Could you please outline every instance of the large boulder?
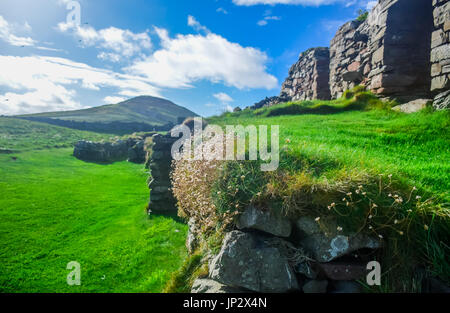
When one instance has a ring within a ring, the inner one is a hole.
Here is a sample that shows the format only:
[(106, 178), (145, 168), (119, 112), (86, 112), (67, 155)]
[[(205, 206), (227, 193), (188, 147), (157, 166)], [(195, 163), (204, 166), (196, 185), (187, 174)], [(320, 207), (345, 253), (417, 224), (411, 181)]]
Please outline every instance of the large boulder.
[(428, 99), (417, 99), (407, 103), (393, 107), (392, 110), (405, 113), (413, 113), (418, 112), (426, 108), (428, 104), (432, 102), (434, 100)]
[(299, 234), (299, 245), (312, 255), (316, 261), (326, 263), (351, 253), (358, 250), (366, 248), (371, 249), (377, 249), (382, 247), (382, 243), (378, 238), (374, 238), (360, 233), (359, 234), (344, 232), (346, 231), (338, 231), (338, 227), (336, 223), (333, 219), (321, 219), (319, 224), (313, 217), (303, 216), (295, 223)]
[(298, 283), (296, 277), (287, 260), (287, 257), (276, 247), (269, 245), (265, 242), (265, 238), (254, 234), (237, 231), (232, 231), (226, 235), (221, 250), (217, 256), (213, 258), (209, 265), (210, 270), (209, 274), (211, 279), (218, 281), (228, 286), (244, 288), (256, 292), (270, 292), (281, 293), (299, 289)]
[(276, 236), (283, 237), (289, 237), (292, 230), (292, 226), (290, 220), (286, 217), (280, 214), (276, 214), (268, 210), (264, 210), (257, 208), (253, 206), (250, 206), (240, 215), (235, 225), (240, 229), (254, 229), (262, 231)]

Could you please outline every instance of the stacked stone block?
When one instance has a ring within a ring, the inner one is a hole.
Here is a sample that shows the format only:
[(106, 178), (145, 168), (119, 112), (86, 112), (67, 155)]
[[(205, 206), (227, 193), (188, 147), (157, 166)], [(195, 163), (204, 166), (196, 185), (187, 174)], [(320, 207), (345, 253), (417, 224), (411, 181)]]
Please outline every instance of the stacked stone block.
[(371, 30), (369, 48), (372, 55), (371, 60), (371, 71), (368, 75), (370, 82), (370, 90), (383, 96), (400, 100), (408, 101), (420, 98), (429, 98), (430, 77), (429, 73), (430, 63), (429, 64), (432, 18), (432, 13), (431, 1), (415, 0), (385, 0), (379, 2), (371, 13), (367, 22)]
[(431, 49), (431, 91), (435, 97), (434, 106), (439, 109), (449, 108), (450, 96), (449, 90), (450, 88), (450, 0), (433, 0), (433, 8), (434, 30), (432, 34)]
[(370, 71), (369, 57), (370, 51), (368, 50), (369, 28), (367, 23), (356, 21), (352, 21), (343, 25), (338, 31), (336, 35), (332, 40), (330, 44), (330, 89), (332, 98), (339, 98), (347, 90), (352, 88), (357, 85), (366, 82), (365, 78)]
[(298, 62), (292, 66), (289, 72), (289, 76), (282, 85), (281, 93), (279, 98), (293, 101), (318, 99), (325, 100), (331, 99), (328, 85), (329, 77), (329, 63), (330, 61), (328, 48), (312, 48), (300, 54)]
[(151, 172), (152, 179), (148, 186), (151, 190), (150, 195), (149, 212), (169, 212), (176, 211), (176, 203), (171, 190), (172, 185), (171, 184), (170, 175), (172, 163), (171, 148), (172, 146), (178, 138), (173, 138), (169, 135), (163, 135), (157, 134), (152, 137), (152, 145), (149, 157), (149, 168)]

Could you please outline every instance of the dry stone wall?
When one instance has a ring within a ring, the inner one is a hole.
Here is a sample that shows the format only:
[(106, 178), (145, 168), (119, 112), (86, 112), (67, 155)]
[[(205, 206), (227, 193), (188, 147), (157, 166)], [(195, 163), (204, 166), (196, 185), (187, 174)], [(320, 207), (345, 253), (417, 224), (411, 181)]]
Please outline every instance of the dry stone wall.
[(329, 66), (330, 60), (328, 48), (312, 48), (300, 54), (298, 62), (292, 66), (289, 72), (289, 76), (283, 84), (280, 96), (280, 98), (290, 100), (288, 101), (308, 100), (319, 99), (324, 100), (328, 100), (331, 98), (328, 84), (329, 78)]
[(447, 92), (450, 86), (450, 0), (379, 0), (377, 4), (371, 11), (365, 21), (351, 21), (343, 25), (337, 32), (330, 44), (330, 48), (313, 48), (301, 54), (299, 59), (290, 69), (289, 76), (283, 84), (280, 96), (265, 99), (252, 108), (268, 106), (287, 101), (338, 98), (347, 90), (357, 85), (364, 85), (369, 90), (382, 97), (407, 102), (419, 99), (430, 100), (435, 97), (435, 108), (447, 108), (450, 101)]
[(432, 34), (431, 49), (431, 91), (435, 96), (434, 107), (438, 109), (450, 108), (450, 94), (448, 90), (450, 87), (450, 1), (446, 0), (433, 0), (433, 8), (434, 30)]
[(172, 146), (178, 138), (171, 137), (170, 134), (166, 135), (157, 134), (152, 137), (152, 142), (151, 151), (149, 157), (149, 167), (152, 179), (149, 184), (150, 192), (150, 202), (148, 208), (149, 213), (153, 212), (155, 213), (176, 211), (176, 203), (171, 190), (172, 185), (171, 183), (170, 176), (172, 160), (171, 151)]
[(371, 68), (367, 68), (369, 65), (369, 52), (367, 47), (369, 38), (369, 29), (366, 23), (356, 21), (352, 21), (343, 25), (338, 31), (336, 35), (332, 40), (330, 44), (330, 80), (329, 80), (331, 95), (335, 99), (341, 97), (345, 90), (352, 88), (356, 85), (364, 82)]
[(371, 31), (369, 46), (371, 57), (371, 71), (368, 75), (370, 82), (369, 88), (377, 94), (401, 100), (413, 100), (419, 98), (426, 98), (430, 96), (430, 50), (432, 19), (432, 8), (431, 1), (415, 0), (384, 0), (379, 3), (370, 14), (367, 22)]

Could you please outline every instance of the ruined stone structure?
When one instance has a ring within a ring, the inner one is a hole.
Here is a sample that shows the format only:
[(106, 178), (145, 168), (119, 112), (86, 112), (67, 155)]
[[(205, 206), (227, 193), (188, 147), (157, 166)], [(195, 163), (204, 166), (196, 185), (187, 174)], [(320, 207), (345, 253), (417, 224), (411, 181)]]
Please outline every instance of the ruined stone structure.
[(149, 213), (152, 212), (165, 212), (176, 211), (176, 203), (171, 190), (172, 185), (171, 184), (170, 176), (172, 160), (171, 151), (172, 146), (178, 138), (172, 138), (170, 134), (166, 135), (157, 134), (152, 137), (151, 151), (149, 157), (149, 168), (151, 172), (152, 179), (149, 184), (150, 192), (150, 202), (148, 208)]
[(338, 31), (336, 35), (332, 40), (330, 44), (330, 84), (329, 88), (331, 93), (332, 98), (337, 98), (341, 97), (344, 91), (364, 82), (364, 75), (367, 77), (368, 72), (370, 72), (369, 63), (369, 51), (368, 46), (369, 34), (369, 30), (366, 23), (356, 21), (352, 21), (343, 25)]
[(369, 89), (380, 95), (405, 101), (430, 97), (430, 63), (432, 15), (432, 6), (431, 1), (415, 0), (381, 0), (373, 9), (366, 22), (370, 28), (369, 47), (371, 58), (371, 70), (368, 74), (369, 84)]
[(74, 149), (74, 156), (79, 159), (84, 161), (104, 163), (108, 163), (129, 160), (127, 161), (140, 164), (145, 162), (146, 155), (147, 153), (145, 149), (145, 139), (155, 133), (148, 133), (139, 136), (135, 135), (125, 140), (118, 140), (111, 142), (99, 142), (85, 141), (83, 140), (76, 143)]
[(283, 84), (280, 96), (280, 98), (290, 99), (292, 101), (317, 99), (326, 100), (330, 100), (330, 94), (328, 85), (329, 77), (329, 70), (330, 56), (328, 48), (312, 48), (300, 54), (298, 62), (293, 65), (289, 71), (289, 76)]
[[(280, 97), (270, 98), (259, 104), (265, 106), (287, 101), (338, 98), (347, 90), (357, 85), (365, 85), (367, 89), (384, 98), (395, 99), (401, 102), (407, 102), (419, 99), (425, 102), (436, 96), (435, 108), (448, 108), (449, 92), (445, 93), (450, 87), (450, 5), (449, 0), (380, 0), (372, 10), (365, 21), (350, 21), (342, 26), (331, 41), (329, 51), (325, 48), (311, 49), (301, 54), (298, 62), (293, 65), (286, 80), (283, 85)], [(328, 82), (324, 77), (329, 77)]]

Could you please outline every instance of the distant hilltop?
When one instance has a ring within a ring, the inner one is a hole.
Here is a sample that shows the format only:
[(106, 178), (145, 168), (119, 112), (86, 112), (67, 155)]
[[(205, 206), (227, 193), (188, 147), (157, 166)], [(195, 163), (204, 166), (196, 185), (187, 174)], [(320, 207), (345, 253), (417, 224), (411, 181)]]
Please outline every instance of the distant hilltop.
[(168, 100), (160, 98), (148, 96), (139, 96), (117, 104), (105, 105), (82, 110), (54, 112), (22, 115), (14, 117), (34, 121), (41, 122), (75, 129), (117, 134), (125, 134), (143, 131), (165, 131), (169, 130), (175, 125), (181, 122), (188, 117), (196, 117), (197, 114)]

